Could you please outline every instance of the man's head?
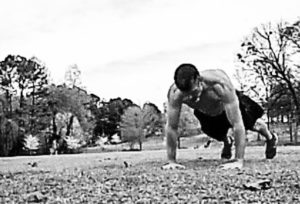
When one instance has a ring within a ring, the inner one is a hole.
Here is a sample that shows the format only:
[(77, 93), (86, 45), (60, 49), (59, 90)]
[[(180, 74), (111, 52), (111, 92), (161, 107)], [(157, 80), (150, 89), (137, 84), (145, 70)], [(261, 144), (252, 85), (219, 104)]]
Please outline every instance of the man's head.
[(175, 83), (178, 89), (184, 92), (188, 92), (192, 90), (195, 82), (200, 76), (199, 72), (195, 66), (191, 64), (182, 64), (176, 69), (174, 77)]

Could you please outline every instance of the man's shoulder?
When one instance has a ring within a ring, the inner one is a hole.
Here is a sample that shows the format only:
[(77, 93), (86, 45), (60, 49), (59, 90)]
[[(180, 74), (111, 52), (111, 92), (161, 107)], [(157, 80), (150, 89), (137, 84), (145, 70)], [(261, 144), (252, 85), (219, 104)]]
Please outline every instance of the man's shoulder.
[(203, 71), (199, 74), (203, 76), (203, 81), (207, 83), (208, 85), (215, 86), (215, 85), (225, 87), (232, 89), (234, 88), (233, 83), (232, 83), (230, 78), (224, 70), (220, 69), (210, 69), (208, 70)]
[(210, 79), (211, 78), (217, 79), (230, 80), (230, 79), (228, 75), (224, 70), (220, 69), (206, 69), (208, 70), (204, 70), (200, 72), (200, 75), (204, 77), (204, 79), (206, 78)]
[(210, 74), (214, 74), (227, 75), (227, 74), (223, 69), (217, 68), (215, 69), (208, 69), (200, 71), (200, 74), (207, 74), (205, 73)]
[(182, 93), (177, 87), (175, 84), (172, 84), (169, 89), (168, 94), (167, 96), (169, 101), (175, 101), (180, 100), (181, 97), (182, 99)]

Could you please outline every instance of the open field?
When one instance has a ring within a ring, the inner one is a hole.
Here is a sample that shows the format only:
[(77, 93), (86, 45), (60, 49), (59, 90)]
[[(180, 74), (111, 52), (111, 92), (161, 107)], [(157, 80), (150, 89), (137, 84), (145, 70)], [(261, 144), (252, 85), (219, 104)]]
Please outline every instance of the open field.
[[(300, 146), (279, 146), (278, 155), (274, 160), (264, 160), (264, 146), (247, 146), (245, 168), (241, 170), (224, 171), (217, 167), (223, 162), (220, 158), (221, 145), (217, 143), (208, 148), (190, 149), (182, 149), (178, 151), (178, 161), (187, 166), (186, 170), (163, 171), (160, 167), (166, 162), (166, 155), (165, 150), (159, 150), (136, 152), (114, 152), (71, 155), (43, 156), (22, 157), (0, 158), (0, 203), (22, 203), (26, 202), (47, 203), (200, 203), (249, 203), (300, 203)], [(270, 181), (270, 186), (266, 189), (256, 190), (246, 189), (245, 185), (265, 178)]]

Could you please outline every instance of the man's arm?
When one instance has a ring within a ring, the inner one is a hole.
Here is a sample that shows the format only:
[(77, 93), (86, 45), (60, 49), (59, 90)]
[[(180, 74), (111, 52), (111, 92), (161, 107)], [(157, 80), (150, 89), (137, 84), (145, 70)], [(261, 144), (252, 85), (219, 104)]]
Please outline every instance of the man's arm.
[(184, 169), (185, 167), (181, 165), (176, 163), (176, 154), (177, 144), (178, 132), (177, 132), (180, 116), (181, 107), (182, 103), (182, 100), (179, 93), (177, 91), (171, 90), (173, 91), (169, 91), (168, 98), (167, 122), (165, 129), (166, 137), (166, 141), (167, 155), (168, 163), (161, 168), (166, 169)]
[(176, 155), (177, 143), (178, 133), (177, 131), (179, 122), (181, 106), (180, 104), (176, 103), (173, 101), (169, 101), (167, 115), (166, 133), (166, 137), (167, 153), (168, 161), (171, 163), (175, 163), (176, 161)]
[(245, 129), (242, 118), (241, 112), (240, 112), (238, 99), (237, 98), (232, 101), (232, 102), (225, 104), (225, 109), (227, 117), (233, 128), (233, 134), (235, 141), (236, 150), (235, 154), (235, 158), (238, 160), (243, 160), (245, 151), (246, 141)]
[(215, 86), (215, 89), (217, 93), (221, 96), (225, 111), (228, 119), (233, 128), (233, 133), (235, 141), (235, 148), (236, 146), (235, 156), (236, 162), (223, 165), (223, 168), (241, 168), (243, 165), (246, 143), (246, 136), (245, 129), (241, 113), (239, 106), (239, 101), (234, 88), (230, 85), (232, 83), (229, 83), (225, 84), (219, 84)]

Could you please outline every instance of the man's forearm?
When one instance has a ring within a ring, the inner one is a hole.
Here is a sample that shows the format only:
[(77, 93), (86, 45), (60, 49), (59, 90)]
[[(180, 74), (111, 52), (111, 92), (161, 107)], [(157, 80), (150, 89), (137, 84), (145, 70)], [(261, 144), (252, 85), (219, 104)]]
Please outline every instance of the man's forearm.
[(167, 133), (166, 136), (167, 142), (166, 140), (167, 150), (167, 156), (169, 161), (174, 162), (176, 161), (176, 155), (177, 139), (177, 135), (176, 131), (172, 130), (167, 130), (166, 133)]
[(236, 149), (235, 156), (236, 159), (244, 159), (245, 150), (246, 144), (246, 139), (245, 130), (243, 126), (241, 127), (235, 127), (233, 130), (233, 132), (235, 140), (235, 145)]

